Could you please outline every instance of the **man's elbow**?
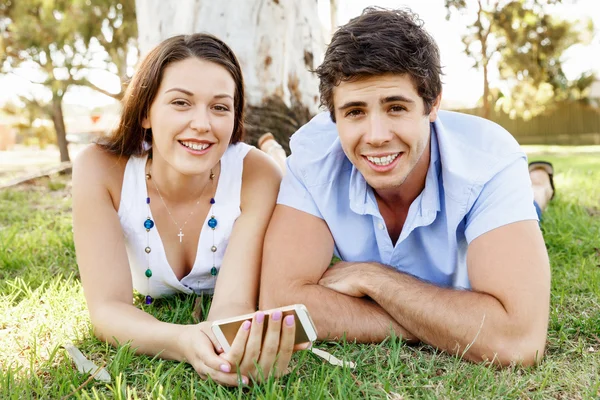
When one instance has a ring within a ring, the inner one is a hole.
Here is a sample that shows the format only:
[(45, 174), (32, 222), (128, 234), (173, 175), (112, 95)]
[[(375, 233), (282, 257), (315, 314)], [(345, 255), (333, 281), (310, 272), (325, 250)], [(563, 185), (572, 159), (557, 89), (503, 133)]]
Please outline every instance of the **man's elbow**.
[(271, 288), (267, 289), (261, 287), (260, 291), (259, 300), (259, 310), (266, 310), (278, 307), (282, 305), (281, 298), (280, 294), (275, 290)]
[(495, 353), (494, 362), (504, 367), (515, 365), (526, 367), (534, 366), (540, 363), (544, 355), (546, 340), (546, 335), (538, 335), (534, 337), (517, 337), (509, 339), (502, 339), (500, 343), (495, 347), (499, 350)]
[(301, 297), (301, 287), (286, 282), (274, 285), (261, 285), (259, 299), (259, 309), (266, 310), (285, 306), (301, 302), (299, 300)]

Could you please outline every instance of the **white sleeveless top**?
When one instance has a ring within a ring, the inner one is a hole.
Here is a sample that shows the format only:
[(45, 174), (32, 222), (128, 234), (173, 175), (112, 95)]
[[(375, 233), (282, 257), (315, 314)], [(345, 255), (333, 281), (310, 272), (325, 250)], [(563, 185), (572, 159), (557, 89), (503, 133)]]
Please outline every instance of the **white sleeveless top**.
[[(219, 270), (232, 232), (234, 223), (241, 213), (240, 200), (244, 157), (253, 147), (242, 142), (229, 146), (221, 159), (221, 172), (218, 180), (214, 203), (205, 220), (200, 235), (195, 262), (189, 274), (178, 280), (168, 262), (160, 235), (155, 225), (148, 233), (143, 224), (149, 216), (154, 221), (146, 201), (148, 194), (146, 185), (145, 168), (147, 157), (130, 157), (125, 169), (118, 215), (124, 235), (134, 289), (144, 295), (149, 295), (155, 298), (180, 292), (188, 294), (206, 292), (211, 293), (214, 289), (216, 277), (211, 275), (213, 264), (213, 253), (211, 249), (213, 242), (217, 249), (214, 255), (214, 264)], [(208, 220), (212, 214), (219, 221), (214, 231), (208, 226)], [(151, 279), (144, 276), (149, 264), (152, 274)], [(147, 255), (145, 249), (148, 245), (152, 251)]]

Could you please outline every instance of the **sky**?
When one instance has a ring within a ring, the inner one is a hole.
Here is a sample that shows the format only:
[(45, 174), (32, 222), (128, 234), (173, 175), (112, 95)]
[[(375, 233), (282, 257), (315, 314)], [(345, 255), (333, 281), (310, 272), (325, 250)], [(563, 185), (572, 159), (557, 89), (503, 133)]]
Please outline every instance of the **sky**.
[[(473, 61), (464, 54), (461, 39), (468, 21), (460, 18), (453, 18), (449, 21), (445, 20), (446, 12), (443, 0), (339, 0), (338, 24), (343, 24), (360, 13), (367, 6), (374, 5), (390, 8), (408, 7), (418, 14), (424, 22), (424, 27), (435, 39), (440, 49), (444, 75), (443, 97), (447, 103), (451, 103), (457, 106), (474, 106), (483, 92), (482, 73), (472, 67)], [(595, 25), (595, 35), (590, 46), (574, 45), (564, 56), (564, 69), (569, 79), (573, 79), (585, 71), (594, 70), (600, 79), (600, 0), (578, 0), (576, 5), (559, 5), (556, 11), (565, 18), (579, 19), (587, 16), (592, 17)], [(19, 76), (12, 74), (0, 78), (0, 104), (20, 93), (36, 90), (27, 78), (31, 78), (31, 73), (23, 70)], [(64, 98), (65, 103), (81, 105), (91, 109), (114, 103), (112, 99), (89, 89), (73, 87)], [(91, 78), (95, 83), (110, 91), (118, 91), (119, 80), (109, 74), (99, 74)], [(325, 29), (329, 29), (330, 22), (329, 9), (329, 0), (319, 0), (319, 17)], [(491, 69), (490, 80), (492, 87), (498, 80), (497, 71)]]

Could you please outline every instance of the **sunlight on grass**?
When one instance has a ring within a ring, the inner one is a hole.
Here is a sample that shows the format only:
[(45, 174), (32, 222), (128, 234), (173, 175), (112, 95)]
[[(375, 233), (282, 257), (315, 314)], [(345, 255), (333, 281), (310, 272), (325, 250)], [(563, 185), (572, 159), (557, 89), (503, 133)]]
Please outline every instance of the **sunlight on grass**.
[[(599, 398), (600, 392), (600, 155), (593, 152), (600, 148), (527, 147), (531, 160), (547, 159), (555, 165), (556, 197), (545, 215), (542, 226), (552, 265), (551, 313), (546, 357), (537, 368), (512, 367), (500, 370), (484, 365), (475, 365), (437, 351), (429, 346), (408, 346), (397, 338), (389, 338), (383, 344), (321, 343), (317, 345), (342, 359), (355, 361), (358, 366), (355, 370), (334, 367), (306, 352), (297, 353), (292, 360), (290, 375), (249, 388), (227, 388), (200, 380), (190, 365), (137, 355), (126, 345), (115, 348), (99, 341), (93, 336), (76, 266), (70, 218), (70, 185), (68, 177), (58, 177), (0, 192), (0, 399), (38, 398), (59, 399), (65, 396), (78, 399), (131, 398), (176, 399), (209, 398), (338, 398), (347, 399), (364, 398), (387, 399), (414, 398), (486, 398), (509, 399), (532, 398)], [(160, 300), (146, 310), (161, 320), (191, 324), (195, 297), (182, 295)], [(112, 378), (112, 383), (86, 382), (90, 375), (78, 373), (62, 346), (70, 341), (97, 365), (104, 365)], [(135, 304), (142, 306), (138, 296)], [(205, 307), (210, 299), (203, 299)]]
[(600, 154), (600, 145), (575, 146), (557, 145), (522, 145), (521, 147), (529, 154), (545, 154), (562, 155), (585, 154), (590, 154), (595, 153)]

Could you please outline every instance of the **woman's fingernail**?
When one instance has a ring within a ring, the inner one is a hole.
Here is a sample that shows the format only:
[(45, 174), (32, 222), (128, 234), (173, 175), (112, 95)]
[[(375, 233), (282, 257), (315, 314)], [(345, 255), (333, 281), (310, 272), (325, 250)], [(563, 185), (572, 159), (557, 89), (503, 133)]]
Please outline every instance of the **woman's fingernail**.
[(284, 320), (286, 325), (288, 326), (292, 326), (294, 323), (294, 315), (289, 315), (284, 318)]
[(243, 376), (242, 379), (242, 381), (244, 385), (248, 385), (249, 381), (247, 377)]
[(242, 324), (243, 329), (247, 331), (250, 329), (251, 325), (251, 321), (247, 320)]
[(220, 364), (220, 370), (223, 372), (227, 373), (231, 372), (231, 368), (230, 366), (226, 364), (222, 364), (221, 366)]
[(280, 311), (275, 311), (272, 315), (272, 320), (277, 321), (279, 321), (282, 317), (282, 312)]
[(264, 313), (259, 311), (256, 315), (256, 322), (259, 323), (263, 323), (265, 316), (265, 314)]

